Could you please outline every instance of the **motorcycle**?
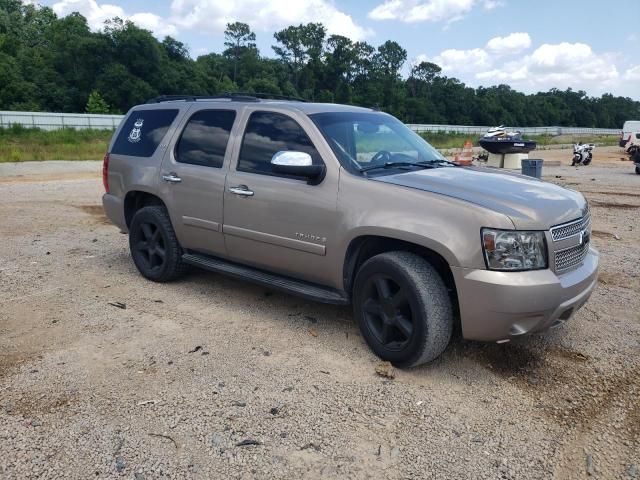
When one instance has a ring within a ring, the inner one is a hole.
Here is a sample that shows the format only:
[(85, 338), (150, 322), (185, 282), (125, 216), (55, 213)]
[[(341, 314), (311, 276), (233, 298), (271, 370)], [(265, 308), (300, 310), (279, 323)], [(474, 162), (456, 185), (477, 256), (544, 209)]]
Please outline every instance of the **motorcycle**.
[(592, 154), (595, 144), (583, 144), (580, 142), (574, 145), (573, 150), (573, 155), (572, 166), (579, 165), (588, 165), (591, 163), (593, 154)]

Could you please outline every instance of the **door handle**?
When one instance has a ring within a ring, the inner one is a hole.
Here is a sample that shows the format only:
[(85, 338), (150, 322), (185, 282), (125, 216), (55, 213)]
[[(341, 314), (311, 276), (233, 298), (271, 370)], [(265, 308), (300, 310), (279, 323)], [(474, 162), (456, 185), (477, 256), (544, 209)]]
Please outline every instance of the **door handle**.
[(229, 190), (232, 193), (242, 196), (253, 196), (254, 192), (248, 189), (249, 188), (245, 185), (239, 185), (241, 186), (234, 187), (230, 187)]
[(174, 172), (168, 174), (162, 175), (162, 179), (167, 182), (172, 183), (179, 183), (181, 182), (181, 178), (176, 175)]

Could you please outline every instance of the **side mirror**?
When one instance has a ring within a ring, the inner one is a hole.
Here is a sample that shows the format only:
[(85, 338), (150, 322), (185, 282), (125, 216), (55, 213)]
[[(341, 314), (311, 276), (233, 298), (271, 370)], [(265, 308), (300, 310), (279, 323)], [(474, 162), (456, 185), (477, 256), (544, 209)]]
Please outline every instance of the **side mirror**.
[(291, 175), (305, 177), (309, 179), (309, 184), (316, 184), (320, 182), (324, 176), (325, 170), (324, 165), (313, 165), (312, 157), (308, 153), (297, 151), (279, 151), (272, 156), (271, 163), (273, 172), (287, 175)]

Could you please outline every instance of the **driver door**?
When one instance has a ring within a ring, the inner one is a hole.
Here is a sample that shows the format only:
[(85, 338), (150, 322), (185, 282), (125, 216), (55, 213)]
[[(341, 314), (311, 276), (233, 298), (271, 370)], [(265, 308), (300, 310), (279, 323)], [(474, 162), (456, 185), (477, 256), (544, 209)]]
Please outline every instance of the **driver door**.
[[(228, 174), (224, 196), (224, 239), (229, 259), (308, 281), (329, 285), (336, 277), (335, 245), (336, 217), (339, 170), (336, 165), (327, 165), (326, 177), (318, 185), (309, 185), (306, 179), (274, 173), (270, 161), (278, 151), (300, 151), (310, 154), (315, 165), (325, 164), (316, 146), (321, 141), (317, 130), (307, 133), (313, 129), (311, 122), (303, 115), (294, 116), (294, 112), (284, 112), (250, 109), (245, 113), (246, 125), (243, 137), (239, 139), (237, 161)], [(316, 142), (311, 141), (315, 134)]]

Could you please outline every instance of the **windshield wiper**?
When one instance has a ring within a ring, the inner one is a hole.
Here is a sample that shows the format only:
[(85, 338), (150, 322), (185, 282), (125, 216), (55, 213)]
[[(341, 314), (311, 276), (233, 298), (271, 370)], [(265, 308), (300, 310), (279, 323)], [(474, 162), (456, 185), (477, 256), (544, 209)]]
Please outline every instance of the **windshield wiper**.
[(365, 172), (376, 169), (384, 169), (400, 167), (411, 166), (423, 168), (435, 168), (439, 164), (443, 164), (441, 163), (457, 166), (455, 163), (444, 160), (428, 160), (430, 161), (412, 162), (401, 161), (391, 162), (386, 162), (382, 164), (370, 165), (359, 169), (360, 172)]
[(454, 162), (449, 161), (445, 159), (435, 159), (437, 160), (433, 160), (423, 161), (419, 163), (426, 164), (444, 164), (457, 167), (460, 166)]

